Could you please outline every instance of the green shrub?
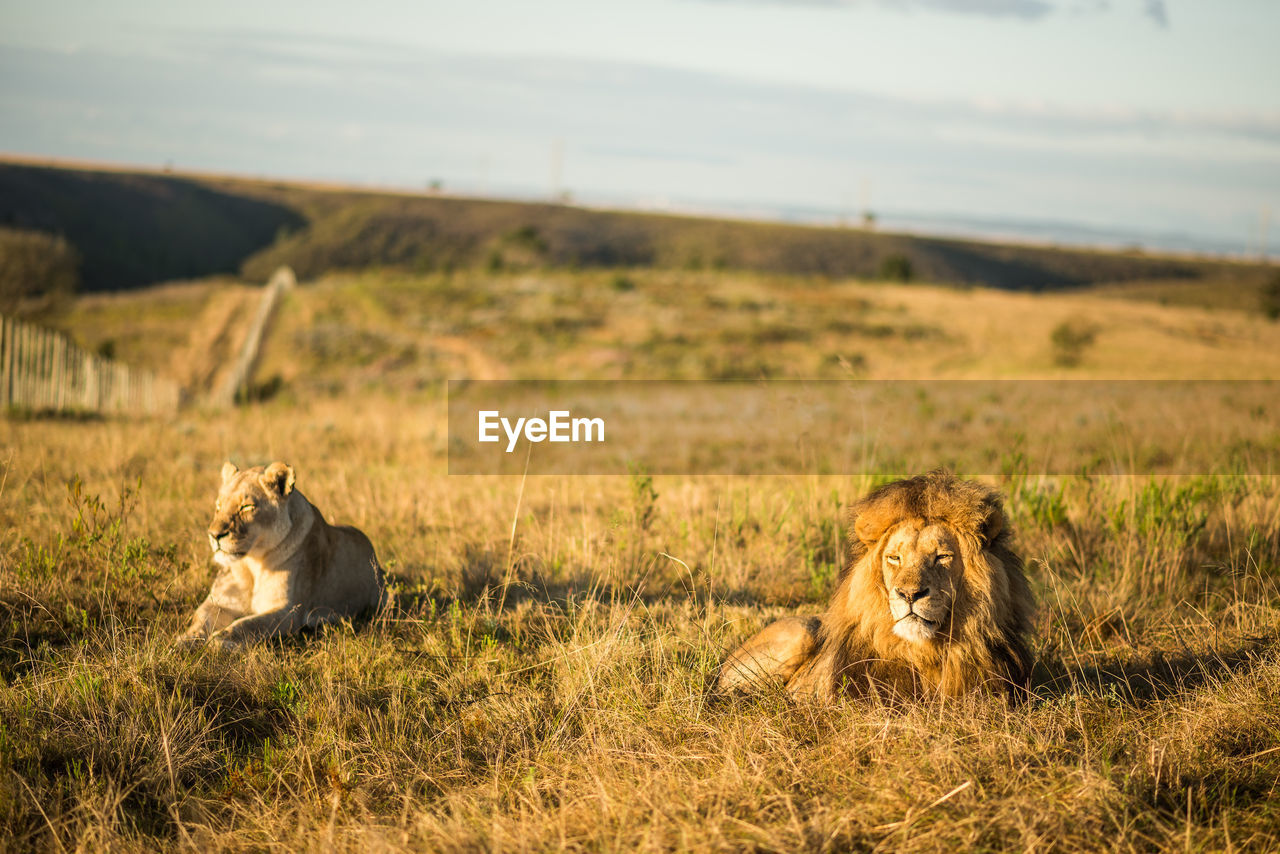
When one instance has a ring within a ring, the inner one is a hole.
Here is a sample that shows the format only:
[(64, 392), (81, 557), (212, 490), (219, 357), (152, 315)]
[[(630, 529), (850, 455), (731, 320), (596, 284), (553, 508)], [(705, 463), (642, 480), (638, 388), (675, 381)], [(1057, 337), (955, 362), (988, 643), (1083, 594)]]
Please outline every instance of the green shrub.
[(65, 308), (78, 287), (80, 259), (78, 252), (62, 237), (42, 232), (0, 227), (0, 312), (12, 316), (39, 316), (57, 312)]
[(1079, 365), (1087, 348), (1093, 344), (1096, 338), (1096, 329), (1092, 324), (1078, 320), (1067, 320), (1060, 323), (1051, 331), (1050, 338), (1056, 364), (1065, 367), (1073, 367)]
[(886, 281), (903, 282), (910, 282), (914, 277), (913, 265), (911, 260), (906, 254), (892, 254), (884, 258), (879, 265), (878, 278)]
[(1280, 271), (1274, 273), (1263, 287), (1261, 295), (1262, 310), (1265, 316), (1272, 321), (1280, 320)]

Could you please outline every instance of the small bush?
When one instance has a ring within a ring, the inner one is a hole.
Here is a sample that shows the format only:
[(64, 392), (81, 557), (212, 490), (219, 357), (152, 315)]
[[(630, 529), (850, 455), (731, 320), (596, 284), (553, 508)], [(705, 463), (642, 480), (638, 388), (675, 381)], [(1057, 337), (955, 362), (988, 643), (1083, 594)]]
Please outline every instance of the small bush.
[(647, 532), (655, 521), (657, 500), (659, 495), (654, 486), (652, 476), (647, 473), (640, 468), (633, 467), (630, 481), (633, 505), (633, 512), (636, 525), (639, 531)]
[(910, 258), (903, 254), (892, 254), (884, 258), (879, 266), (878, 277), (884, 281), (909, 282), (914, 278), (913, 264)]
[(78, 286), (80, 260), (79, 253), (62, 237), (41, 232), (0, 227), (0, 313), (36, 317), (58, 312), (68, 305)]
[(503, 242), (513, 247), (523, 248), (540, 255), (546, 253), (549, 247), (547, 242), (540, 233), (538, 228), (533, 225), (527, 224), (507, 233), (503, 238)]
[(236, 398), (238, 404), (264, 402), (275, 398), (285, 387), (285, 380), (279, 373), (275, 373), (260, 382), (254, 382), (238, 390)]
[(1065, 367), (1074, 367), (1080, 364), (1086, 349), (1093, 344), (1096, 338), (1096, 328), (1087, 322), (1076, 320), (1069, 320), (1061, 322), (1051, 331), (1050, 339), (1053, 350), (1055, 364)]
[(1280, 272), (1275, 272), (1263, 287), (1261, 295), (1262, 310), (1265, 316), (1272, 321), (1280, 320)]

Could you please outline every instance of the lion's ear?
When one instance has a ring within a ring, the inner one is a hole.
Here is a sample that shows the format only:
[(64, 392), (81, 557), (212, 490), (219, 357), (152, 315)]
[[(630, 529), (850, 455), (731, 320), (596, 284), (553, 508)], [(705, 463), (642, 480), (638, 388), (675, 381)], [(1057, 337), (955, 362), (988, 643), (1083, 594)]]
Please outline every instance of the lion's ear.
[(239, 471), (238, 467), (233, 463), (227, 460), (222, 467), (221, 472), (221, 478), (224, 485)]
[(851, 511), (853, 535), (867, 547), (873, 546), (884, 534), (886, 530), (902, 518), (904, 508), (894, 492), (887, 493), (882, 490), (854, 504)]
[(860, 513), (856, 507), (853, 512), (853, 532), (856, 538), (865, 545), (872, 546), (878, 539), (883, 527), (865, 513)]
[(274, 462), (266, 468), (260, 478), (260, 482), (264, 488), (282, 497), (288, 496), (293, 490), (295, 483), (295, 477), (294, 470), (288, 465), (282, 462)]
[(1008, 521), (1000, 495), (993, 493), (987, 496), (983, 504), (984, 515), (981, 527), (981, 534), (984, 546), (990, 546), (1008, 527)]

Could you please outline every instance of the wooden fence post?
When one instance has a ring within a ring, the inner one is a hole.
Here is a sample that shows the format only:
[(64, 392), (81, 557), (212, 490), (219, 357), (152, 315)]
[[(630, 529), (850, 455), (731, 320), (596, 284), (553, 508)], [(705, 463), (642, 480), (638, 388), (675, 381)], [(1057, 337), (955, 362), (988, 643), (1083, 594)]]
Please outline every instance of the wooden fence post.
[(0, 405), (7, 410), (12, 404), (11, 370), (12, 336), (9, 318), (0, 317)]
[(79, 348), (61, 334), (0, 315), (0, 409), (17, 407), (40, 411), (44, 410), (65, 411), (72, 410), (140, 414), (165, 414), (177, 411), (181, 398), (177, 382), (109, 360), (102, 359)]

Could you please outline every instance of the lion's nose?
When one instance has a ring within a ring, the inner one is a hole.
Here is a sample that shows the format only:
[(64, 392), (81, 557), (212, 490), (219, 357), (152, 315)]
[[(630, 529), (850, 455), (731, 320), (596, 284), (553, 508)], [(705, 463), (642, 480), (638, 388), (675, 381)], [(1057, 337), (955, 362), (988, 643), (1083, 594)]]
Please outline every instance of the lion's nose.
[(929, 594), (929, 588), (909, 588), (897, 587), (895, 592), (900, 598), (909, 603), (913, 603), (923, 598)]

